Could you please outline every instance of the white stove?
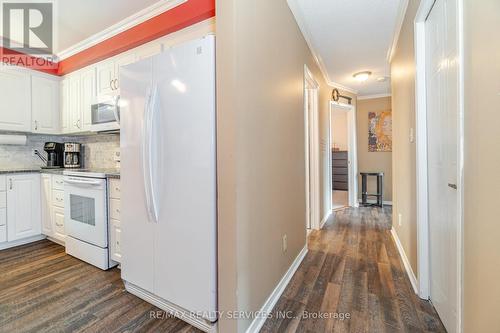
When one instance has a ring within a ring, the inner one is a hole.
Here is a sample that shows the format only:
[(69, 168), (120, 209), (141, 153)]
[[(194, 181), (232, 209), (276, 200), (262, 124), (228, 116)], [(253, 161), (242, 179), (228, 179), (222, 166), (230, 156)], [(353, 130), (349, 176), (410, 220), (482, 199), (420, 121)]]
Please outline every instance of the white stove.
[(66, 253), (78, 258), (102, 269), (105, 270), (113, 266), (113, 262), (110, 259), (108, 244), (108, 225), (107, 202), (107, 184), (106, 171), (77, 169), (79, 170), (66, 170), (63, 172), (64, 178), (65, 204), (65, 226), (67, 235), (66, 240)]

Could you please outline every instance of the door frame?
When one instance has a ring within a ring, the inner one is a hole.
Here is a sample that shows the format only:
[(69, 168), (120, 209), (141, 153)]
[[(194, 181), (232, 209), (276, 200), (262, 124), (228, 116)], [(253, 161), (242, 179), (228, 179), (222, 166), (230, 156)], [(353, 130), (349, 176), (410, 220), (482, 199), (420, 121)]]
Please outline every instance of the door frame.
[[(319, 85), (312, 73), (306, 65), (304, 65), (304, 80), (303, 84), (304, 116), (305, 144), (305, 172), (306, 216), (306, 228), (316, 230), (320, 229), (320, 186), (319, 133)], [(314, 91), (313, 95), (312, 106), (311, 119), (309, 118), (308, 101), (308, 90)], [(310, 172), (310, 166), (312, 163), (312, 175)], [(311, 152), (309, 148), (312, 145), (313, 149)]]
[(358, 175), (357, 146), (356, 106), (348, 104), (331, 101), (329, 106), (328, 145), (328, 164), (329, 168), (328, 179), (329, 189), (328, 194), (330, 206), (330, 212), (333, 208), (332, 201), (333, 176), (332, 178), (332, 151), (331, 147), (332, 133), (332, 128), (331, 124), (333, 108), (337, 108), (345, 110), (347, 113), (348, 124), (347, 122), (348, 132), (348, 181), (349, 191), (348, 189), (349, 203), (349, 207), (359, 207), (358, 192), (358, 180), (357, 173)]
[[(416, 119), (416, 154), (417, 216), (418, 294), (420, 298), (430, 299), (430, 257), (429, 224), (428, 190), (427, 129), (426, 62), (426, 49), (425, 26), (426, 20), (436, 0), (421, 0), (414, 22), (414, 38), (416, 69), (415, 87)], [(463, 324), (462, 316), (463, 312), (463, 226), (464, 220), (463, 216), (464, 196), (463, 186), (464, 182), (464, 96), (464, 63), (463, 0), (457, 0), (457, 5), (458, 63), (458, 82), (459, 86), (458, 97), (459, 115), (458, 134), (458, 156), (457, 160), (459, 173), (457, 179), (457, 183), (459, 200), (457, 210), (458, 223), (457, 230), (458, 251), (457, 256), (457, 272), (458, 278), (457, 289), (457, 332), (462, 332)]]

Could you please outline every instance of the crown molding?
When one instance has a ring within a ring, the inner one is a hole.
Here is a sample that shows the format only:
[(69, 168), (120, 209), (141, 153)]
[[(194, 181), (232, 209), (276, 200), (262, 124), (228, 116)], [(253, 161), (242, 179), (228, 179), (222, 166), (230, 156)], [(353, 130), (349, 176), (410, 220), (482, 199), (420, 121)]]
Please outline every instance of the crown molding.
[(393, 96), (389, 93), (383, 93), (385, 94), (380, 94), (366, 95), (362, 95), (357, 97), (357, 100), (364, 100), (380, 98), (390, 97)]
[(395, 52), (403, 24), (409, 1), (407, 0), (400, 0), (400, 3), (398, 8), (398, 12), (396, 20), (396, 25), (395, 27), (393, 39), (387, 53), (387, 60), (390, 65), (390, 61), (391, 62)]
[(58, 58), (62, 60), (74, 55), (97, 44), (131, 28), (182, 4), (189, 0), (160, 0), (152, 5), (130, 16), (107, 28), (62, 51), (57, 54)]
[(287, 0), (288, 5), (305, 40), (307, 45), (313, 56), (325, 80), (330, 87), (335, 88), (352, 93), (353, 94), (358, 94), (357, 90), (335, 82), (331, 80), (329, 76), (323, 61), (318, 52), (313, 47), (311, 35), (306, 26), (304, 18), (298, 6), (297, 0)]

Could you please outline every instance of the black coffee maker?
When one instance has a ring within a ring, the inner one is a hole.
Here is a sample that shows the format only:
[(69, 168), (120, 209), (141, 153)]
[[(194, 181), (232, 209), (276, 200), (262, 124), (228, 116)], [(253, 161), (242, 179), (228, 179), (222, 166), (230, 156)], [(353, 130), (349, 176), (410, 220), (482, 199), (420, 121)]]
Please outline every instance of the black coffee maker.
[(64, 163), (63, 158), (63, 144), (55, 142), (46, 142), (44, 146), (44, 151), (47, 152), (47, 168), (58, 168), (63, 167)]

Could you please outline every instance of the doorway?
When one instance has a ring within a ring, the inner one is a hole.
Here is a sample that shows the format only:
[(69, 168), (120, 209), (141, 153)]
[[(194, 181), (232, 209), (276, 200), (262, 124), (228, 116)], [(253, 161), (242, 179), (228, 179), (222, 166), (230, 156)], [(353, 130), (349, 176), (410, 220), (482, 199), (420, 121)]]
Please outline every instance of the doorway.
[(334, 210), (358, 206), (357, 175), (357, 156), (356, 111), (353, 105), (335, 102), (331, 102), (330, 106), (329, 147), (329, 163), (330, 169), (329, 184), (331, 191), (331, 209)]
[(318, 102), (319, 94), (319, 85), (306, 65), (304, 67), (304, 113), (305, 135), (305, 172), (306, 184), (305, 188), (306, 192), (306, 226), (307, 230), (316, 229), (320, 229), (320, 194), (319, 155), (319, 124), (318, 126), (319, 118)]
[(419, 272), (419, 297), (430, 299), (448, 332), (461, 332), (462, 294), (462, 210), (463, 194), (462, 190), (463, 168), (463, 109), (462, 42), (460, 0), (426, 0), (421, 3), (416, 19), (417, 101), (417, 201)]

